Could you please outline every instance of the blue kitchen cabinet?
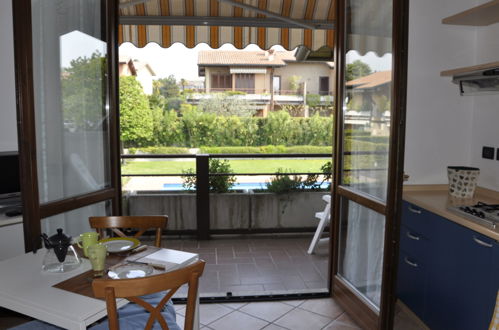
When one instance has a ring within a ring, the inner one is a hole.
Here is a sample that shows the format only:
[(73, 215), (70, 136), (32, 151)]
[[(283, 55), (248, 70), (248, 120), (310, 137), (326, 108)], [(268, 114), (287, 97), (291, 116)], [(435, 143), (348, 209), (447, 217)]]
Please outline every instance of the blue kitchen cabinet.
[(404, 201), (403, 210), (402, 223), (400, 233), (400, 238), (401, 244), (399, 254), (399, 271), (397, 286), (397, 291), (399, 299), (405, 303), (419, 318), (424, 319), (426, 313), (427, 303), (427, 293), (429, 276), (427, 263), (430, 258), (430, 237), (432, 233), (433, 214)]
[(400, 250), (399, 257), (399, 263), (397, 291), (399, 299), (403, 301), (420, 319), (424, 319), (425, 311), (427, 282), (428, 280), (428, 272), (425, 264), (418, 258), (417, 258), (403, 250)]
[[(405, 202), (401, 230), (401, 241), (399, 262), (398, 297), (410, 308), (432, 329), (487, 329), (495, 302), (495, 295), (498, 289), (499, 276), (498, 243), (489, 238), (446, 219), (414, 206)], [(411, 236), (420, 237), (419, 240), (407, 239), (409, 229)]]
[(492, 269), (494, 240), (441, 217), (435, 225), (439, 238), (434, 240), (435, 258), (432, 264), (428, 293), (428, 299), (432, 306), (428, 308), (427, 325), (433, 329), (488, 329), (490, 318), (494, 306)]

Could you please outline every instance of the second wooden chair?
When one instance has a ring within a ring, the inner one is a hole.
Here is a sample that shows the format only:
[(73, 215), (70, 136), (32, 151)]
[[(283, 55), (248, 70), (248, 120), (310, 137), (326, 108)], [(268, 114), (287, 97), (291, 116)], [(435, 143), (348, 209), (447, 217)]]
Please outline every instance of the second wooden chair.
[(136, 229), (137, 231), (133, 237), (138, 237), (144, 234), (148, 230), (155, 229), (155, 246), (161, 247), (161, 239), (162, 231), (166, 228), (168, 220), (168, 216), (101, 216), (97, 217), (89, 217), (90, 226), (99, 232), (101, 238), (104, 238), (105, 230), (110, 229), (117, 235), (121, 237), (128, 237), (123, 231), (125, 229)]

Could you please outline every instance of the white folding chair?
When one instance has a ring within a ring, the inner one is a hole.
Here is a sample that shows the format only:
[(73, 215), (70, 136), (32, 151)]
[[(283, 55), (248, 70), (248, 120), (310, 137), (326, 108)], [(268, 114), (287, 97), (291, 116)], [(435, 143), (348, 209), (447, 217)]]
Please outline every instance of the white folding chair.
[(316, 230), (313, 238), (308, 250), (308, 254), (313, 254), (319, 242), (324, 242), (330, 239), (328, 238), (321, 238), (322, 232), (323, 234), (324, 229), (330, 220), (331, 202), (331, 195), (323, 195), (322, 199), (326, 202), (326, 206), (322, 212), (316, 212), (315, 217), (319, 219), (319, 223)]

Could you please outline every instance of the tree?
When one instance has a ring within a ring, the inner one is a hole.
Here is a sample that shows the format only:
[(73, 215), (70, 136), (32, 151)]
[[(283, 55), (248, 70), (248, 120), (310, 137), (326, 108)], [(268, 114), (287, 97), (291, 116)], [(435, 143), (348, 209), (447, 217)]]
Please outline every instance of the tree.
[(149, 102), (151, 109), (157, 107), (165, 111), (167, 102), (165, 97), (161, 94), (160, 88), (163, 84), (158, 80), (154, 80), (153, 83), (153, 91), (151, 95), (149, 97)]
[(121, 139), (125, 147), (134, 146), (142, 146), (152, 139), (153, 135), (153, 118), (152, 113), (149, 107), (149, 102), (147, 97), (143, 92), (142, 87), (138, 81), (131, 75), (126, 77), (120, 77), (119, 95), (120, 97), (120, 117)]
[(187, 81), (183, 78), (180, 80), (180, 84), (182, 88), (182, 92), (186, 91), (185, 90), (185, 86), (187, 85)]
[(301, 77), (296, 75), (293, 75), (288, 78), (289, 82), (289, 86), (290, 90), (294, 93), (298, 93), (299, 91), (301, 79)]
[(65, 124), (76, 130), (82, 129), (97, 128), (102, 122), (105, 115), (105, 106), (106, 90), (101, 82), (105, 80), (106, 66), (106, 59), (99, 52), (95, 52), (89, 58), (85, 57), (79, 57), (71, 61), (69, 68), (64, 68), (61, 77), (63, 115)]
[(159, 89), (159, 93), (164, 97), (166, 98), (170, 98), (179, 96), (179, 88), (176, 81), (175, 77), (172, 75), (168, 76), (170, 77), (159, 79), (157, 81), (157, 85)]
[(359, 60), (357, 60), (350, 64), (347, 64), (345, 77), (346, 81), (354, 80), (355, 79), (366, 76), (372, 73), (372, 71), (368, 64), (365, 63)]
[(239, 95), (231, 95), (227, 93), (212, 93), (210, 98), (208, 98), (201, 100), (198, 106), (198, 109), (204, 112), (208, 113), (212, 113), (221, 116), (229, 116), (248, 117), (252, 116), (255, 112), (254, 106), (252, 107), (251, 103), (246, 100)]

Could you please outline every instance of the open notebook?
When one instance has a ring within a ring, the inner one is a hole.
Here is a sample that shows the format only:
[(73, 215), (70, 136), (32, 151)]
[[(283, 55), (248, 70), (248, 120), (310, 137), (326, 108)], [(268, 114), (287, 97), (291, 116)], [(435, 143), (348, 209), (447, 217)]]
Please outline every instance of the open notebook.
[(171, 271), (186, 265), (190, 264), (198, 258), (197, 254), (177, 250), (167, 249), (163, 248), (153, 253), (141, 258), (140, 258), (135, 261), (142, 262), (152, 264), (161, 265), (165, 266), (165, 271)]

